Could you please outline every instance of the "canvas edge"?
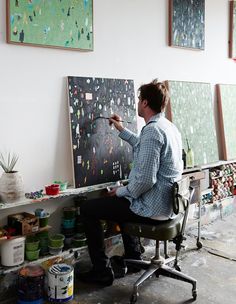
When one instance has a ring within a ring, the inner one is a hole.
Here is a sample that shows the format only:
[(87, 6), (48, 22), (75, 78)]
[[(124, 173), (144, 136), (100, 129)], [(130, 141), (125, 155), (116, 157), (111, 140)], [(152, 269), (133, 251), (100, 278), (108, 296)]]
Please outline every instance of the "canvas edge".
[(235, 55), (234, 57), (233, 47), (233, 43), (234, 43), (233, 39), (233, 35), (234, 19), (233, 17), (234, 13), (234, 5), (236, 5), (236, 1), (229, 1), (229, 58), (236, 59)]
[(72, 121), (71, 123), (70, 106), (69, 89), (69, 78), (73, 78), (73, 76), (67, 76), (66, 78), (67, 82), (66, 80), (67, 86), (67, 96), (68, 108), (69, 124), (70, 140), (71, 146), (70, 148), (72, 160), (72, 164), (73, 186), (75, 188), (77, 188), (75, 182), (75, 171), (74, 156), (73, 149), (72, 134), (71, 125)]
[(219, 124), (219, 129), (220, 141), (222, 150), (222, 154), (223, 160), (228, 160), (227, 157), (227, 151), (225, 138), (224, 121), (222, 106), (221, 86), (223, 84), (216, 84), (217, 103), (218, 114)]
[(169, 81), (165, 80), (167, 81), (164, 81), (164, 83), (168, 91), (169, 95), (169, 100), (167, 104), (165, 114), (166, 114), (166, 118), (170, 121), (172, 122), (173, 120), (172, 114), (171, 103), (171, 98), (169, 85)]
[(169, 29), (168, 30), (168, 44), (169, 46), (173, 46), (173, 38), (172, 29), (173, 17), (172, 19), (173, 11), (173, 0), (169, 0), (168, 5), (168, 25)]

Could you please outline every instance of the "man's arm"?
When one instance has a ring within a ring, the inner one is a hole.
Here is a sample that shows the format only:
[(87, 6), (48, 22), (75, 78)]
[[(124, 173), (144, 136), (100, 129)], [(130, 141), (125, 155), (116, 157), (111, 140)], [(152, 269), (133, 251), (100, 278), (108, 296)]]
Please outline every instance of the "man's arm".
[(119, 187), (116, 191), (116, 195), (120, 197), (127, 196), (134, 198), (137, 198), (144, 193), (151, 189), (157, 180), (157, 173), (159, 169), (160, 163), (160, 156), (162, 145), (162, 141), (158, 137), (153, 134), (153, 128), (145, 128), (141, 137), (139, 154), (138, 159), (135, 166), (132, 170), (136, 170), (134, 175), (127, 186), (123, 187)]
[(120, 132), (119, 137), (127, 142), (132, 146), (133, 146), (138, 142), (139, 136), (131, 131), (125, 128)]
[(134, 133), (127, 129), (123, 127), (122, 120), (122, 119), (119, 115), (115, 114), (114, 114), (110, 117), (109, 122), (110, 126), (111, 125), (113, 124), (118, 131), (120, 131), (119, 137), (124, 140), (128, 142), (131, 146), (133, 146), (137, 143), (139, 136), (138, 136)]

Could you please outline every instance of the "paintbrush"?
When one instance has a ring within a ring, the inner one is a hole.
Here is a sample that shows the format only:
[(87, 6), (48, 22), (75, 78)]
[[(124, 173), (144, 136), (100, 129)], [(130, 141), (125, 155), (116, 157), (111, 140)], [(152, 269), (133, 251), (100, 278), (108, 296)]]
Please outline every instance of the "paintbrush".
[[(94, 117), (94, 121), (98, 119), (105, 119), (109, 120), (110, 118), (109, 117), (99, 116), (95, 118)], [(119, 122), (132, 123), (131, 121), (117, 120)]]

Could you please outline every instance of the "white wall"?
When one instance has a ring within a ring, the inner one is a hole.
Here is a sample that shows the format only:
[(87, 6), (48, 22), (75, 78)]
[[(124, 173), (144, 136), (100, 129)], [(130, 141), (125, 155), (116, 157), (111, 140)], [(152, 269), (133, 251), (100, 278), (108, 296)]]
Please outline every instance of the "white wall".
[(13, 151), (19, 154), (20, 158), (17, 168), (23, 177), (26, 191), (32, 191), (37, 190), (56, 179), (72, 181), (72, 166), (70, 146), (66, 85), (66, 75), (85, 76), (134, 79), (136, 89), (143, 83), (148, 82), (157, 77), (161, 80), (180, 80), (210, 82), (212, 86), (218, 83), (236, 83), (235, 75), (236, 63), (228, 58), (228, 0), (206, 0), (206, 46), (205, 51), (194, 51), (167, 47), (168, 17), (168, 0), (94, 0), (94, 52), (85, 52), (13, 45), (6, 44), (5, 11), (5, 1), (1, 0), (0, 5), (0, 151)]

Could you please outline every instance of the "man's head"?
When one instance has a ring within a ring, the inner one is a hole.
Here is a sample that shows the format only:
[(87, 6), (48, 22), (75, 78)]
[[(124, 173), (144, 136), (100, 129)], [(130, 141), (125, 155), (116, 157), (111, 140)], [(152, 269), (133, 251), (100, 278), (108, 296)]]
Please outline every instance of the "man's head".
[(147, 84), (142, 85), (138, 90), (139, 94), (139, 98), (138, 111), (139, 116), (144, 117), (144, 115), (143, 111), (147, 111), (157, 113), (163, 112), (167, 104), (169, 99), (169, 95), (168, 91), (166, 87), (162, 82), (158, 82), (157, 80), (153, 80), (153, 81)]

